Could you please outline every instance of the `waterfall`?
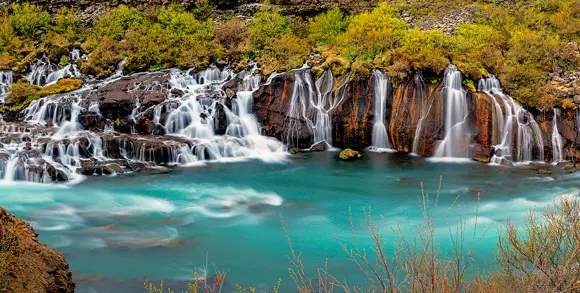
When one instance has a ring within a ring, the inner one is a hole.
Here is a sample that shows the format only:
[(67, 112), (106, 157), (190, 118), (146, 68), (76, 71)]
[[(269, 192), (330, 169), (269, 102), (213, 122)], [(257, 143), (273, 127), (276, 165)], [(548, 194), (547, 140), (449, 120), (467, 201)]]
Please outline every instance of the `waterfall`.
[[(212, 66), (202, 72), (186, 71), (175, 69), (167, 71), (168, 83), (154, 81), (150, 84), (137, 83), (126, 91), (132, 95), (136, 91), (153, 88), (160, 93), (167, 93), (167, 99), (146, 109), (146, 97), (135, 95), (127, 118), (132, 126), (146, 117), (166, 134), (162, 136), (141, 136), (134, 133), (119, 135), (114, 133), (111, 122), (104, 123), (102, 132), (85, 131), (79, 122), (83, 116), (103, 122), (99, 101), (94, 99), (93, 92), (97, 93), (105, 86), (120, 79), (121, 72), (105, 81), (92, 83), (75, 92), (45, 97), (31, 102), (23, 112), (25, 124), (14, 124), (0, 121), (0, 138), (9, 138), (7, 143), (0, 144), (0, 179), (25, 180), (42, 183), (81, 179), (77, 172), (85, 174), (115, 174), (120, 169), (131, 168), (132, 161), (147, 165), (185, 165), (200, 164), (209, 160), (229, 161), (253, 158), (268, 162), (284, 161), (287, 155), (286, 148), (282, 143), (273, 138), (263, 136), (261, 127), (253, 113), (253, 95), (263, 80), (256, 65), (252, 69), (235, 74), (230, 68), (222, 69)], [(32, 67), (31, 80), (45, 85), (58, 70), (47, 71), (42, 68), (52, 68), (46, 57)], [(228, 97), (222, 88), (225, 83), (239, 79), (238, 91), (234, 97)], [(80, 51), (72, 51), (71, 58), (79, 58)], [(139, 76), (145, 76), (152, 73), (144, 73)]]
[(383, 71), (374, 69), (372, 73), (373, 81), (374, 109), (374, 116), (372, 140), (372, 147), (379, 149), (386, 149), (390, 148), (387, 131), (385, 124), (386, 116), (386, 103), (390, 82), (386, 75)]
[[(414, 136), (412, 150), (412, 154), (419, 154), (420, 140), (423, 127), (423, 123), (425, 119), (430, 112), (434, 101), (434, 99), (430, 99), (426, 96), (418, 96), (419, 105), (420, 117), (418, 121)], [(425, 91), (423, 87), (424, 83), (422, 76), (420, 74), (416, 74), (415, 79), (415, 84), (418, 88), (416, 91), (420, 94), (424, 93)]]
[(465, 121), (468, 114), (467, 104), (464, 90), (462, 88), (462, 78), (461, 73), (454, 65), (450, 65), (445, 69), (444, 80), (444, 85), (443, 92), (445, 93), (444, 97), (445, 109), (445, 138), (440, 143), (435, 152), (436, 157), (469, 157), (470, 140)]
[[(49, 58), (45, 55), (31, 66), (31, 72), (25, 77), (30, 83), (38, 86), (42, 86), (56, 83), (59, 80), (64, 78), (79, 77), (80, 73), (76, 65), (77, 64), (69, 64), (59, 68), (59, 66), (50, 62)], [(71, 58), (78, 58), (78, 49), (74, 49), (71, 53)]]
[(7, 181), (13, 181), (16, 179), (16, 175), (18, 166), (18, 161), (19, 159), (17, 155), (13, 155), (8, 161), (4, 169), (4, 175), (3, 179)]
[(552, 136), (551, 140), (552, 142), (552, 146), (553, 162), (556, 163), (564, 160), (563, 149), (563, 140), (558, 130), (557, 119), (560, 114), (560, 109), (558, 109), (554, 108), (554, 115), (552, 125)]
[(13, 72), (11, 71), (0, 71), (0, 102), (1, 104), (4, 100), (4, 99), (8, 92), (10, 85), (13, 84)]
[(541, 131), (539, 126), (530, 113), (524, 109), (522, 105), (518, 103), (511, 97), (503, 93), (499, 80), (494, 75), (489, 75), (488, 77), (479, 81), (478, 91), (486, 93), (489, 97), (492, 104), (492, 124), (493, 128), (492, 141), (495, 151), (491, 161), (492, 164), (500, 164), (503, 160), (507, 160), (511, 162), (527, 162), (535, 160), (541, 160), (544, 152), (544, 148)]
[(297, 137), (300, 130), (301, 132), (301, 120), (306, 123), (313, 136), (312, 145), (320, 143), (324, 143), (328, 146), (332, 146), (332, 123), (331, 118), (332, 114), (341, 103), (346, 99), (348, 83), (350, 80), (350, 73), (342, 79), (342, 83), (335, 85), (334, 77), (330, 69), (326, 70), (318, 80), (313, 83), (313, 78), (309, 68), (302, 68), (295, 71), (295, 81), (290, 104), (290, 108), (286, 117), (288, 123), (285, 132), (285, 143), (298, 145)]
[[(52, 64), (48, 58), (45, 53), (45, 55), (35, 63), (31, 66), (30, 73), (26, 77), (28, 81), (32, 84), (36, 85), (41, 86), (47, 83), (48, 77), (54, 72), (58, 70), (58, 66), (56, 64)], [(51, 77), (54, 78), (54, 75)]]
[(77, 62), (81, 57), (80, 52), (81, 54), (80, 49), (76, 48), (75, 48), (71, 51), (70, 56), (71, 56), (71, 60), (74, 62)]
[[(173, 101), (178, 106), (174, 109), (166, 105), (170, 111), (164, 126), (167, 133), (180, 135), (199, 140), (199, 145), (196, 146), (196, 154), (200, 160), (209, 159), (213, 160), (240, 157), (254, 157), (266, 161), (278, 161), (284, 154), (284, 146), (274, 139), (262, 136), (259, 125), (252, 112), (253, 102), (253, 93), (259, 86), (261, 79), (257, 68), (238, 74), (242, 80), (241, 91), (237, 92), (236, 96), (232, 101), (232, 109), (228, 108), (226, 104), (227, 97), (221, 88), (224, 83), (236, 75), (229, 69), (221, 70), (216, 67), (211, 67), (206, 70), (192, 76), (189, 72), (172, 71), (171, 86), (184, 92), (184, 96)], [(226, 117), (226, 126), (225, 137), (216, 133), (218, 123), (222, 114)], [(159, 113), (162, 110), (155, 110)]]

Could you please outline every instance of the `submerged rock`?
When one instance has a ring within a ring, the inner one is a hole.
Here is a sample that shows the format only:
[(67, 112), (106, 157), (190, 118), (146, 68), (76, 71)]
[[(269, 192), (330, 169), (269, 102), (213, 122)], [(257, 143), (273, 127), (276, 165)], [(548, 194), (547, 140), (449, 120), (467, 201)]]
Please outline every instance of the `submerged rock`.
[(339, 157), (342, 160), (354, 160), (362, 158), (361, 154), (358, 152), (351, 149), (346, 149), (340, 152)]
[(289, 151), (290, 154), (297, 154), (301, 152), (302, 151), (298, 148), (290, 148)]
[(326, 151), (328, 148), (328, 144), (326, 142), (322, 141), (322, 142), (317, 143), (310, 148), (310, 151), (317, 152), (322, 151)]
[(45, 292), (50, 293), (70, 293), (74, 292), (75, 284), (72, 280), (72, 276), (67, 263), (62, 255), (40, 243), (38, 239), (38, 233), (27, 223), (15, 217), (7, 212), (4, 208), (0, 207), (0, 255), (3, 266), (0, 267), (0, 292), (23, 293), (28, 293), (32, 292), (39, 293)]

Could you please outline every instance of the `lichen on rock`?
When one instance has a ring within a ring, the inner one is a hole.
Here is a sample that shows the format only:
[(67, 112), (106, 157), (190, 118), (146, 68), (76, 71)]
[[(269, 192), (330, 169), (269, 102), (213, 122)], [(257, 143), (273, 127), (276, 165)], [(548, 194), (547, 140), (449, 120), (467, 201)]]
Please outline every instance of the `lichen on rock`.
[(38, 233), (27, 223), (8, 213), (4, 208), (0, 207), (0, 292), (23, 293), (70, 293), (74, 292), (75, 287), (69, 267), (62, 254), (56, 252), (45, 245), (40, 243), (38, 239)]
[(342, 160), (347, 160), (345, 161), (352, 160), (356, 160), (362, 158), (362, 155), (357, 151), (355, 151), (351, 149), (346, 149), (340, 152), (339, 157)]

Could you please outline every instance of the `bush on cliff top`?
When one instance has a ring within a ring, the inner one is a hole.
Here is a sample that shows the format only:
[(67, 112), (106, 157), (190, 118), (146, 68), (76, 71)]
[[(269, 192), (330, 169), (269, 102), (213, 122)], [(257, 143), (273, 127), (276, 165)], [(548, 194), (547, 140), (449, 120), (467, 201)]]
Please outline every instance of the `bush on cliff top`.
[[(577, 44), (580, 35), (579, 0), (521, 1), (504, 1), (498, 4), (491, 4), (486, 0), (471, 1), (461, 0), (413, 0), (407, 1), (391, 0), (387, 3), (380, 3), (374, 10), (348, 16), (336, 7), (305, 22), (297, 18), (284, 16), (266, 3), (247, 24), (236, 18), (220, 22), (208, 18), (214, 13), (205, 0), (201, 0), (191, 12), (177, 5), (142, 11), (122, 5), (108, 12), (96, 20), (93, 27), (83, 27), (73, 10), (64, 8), (52, 16), (37, 6), (29, 4), (12, 4), (10, 11), (0, 11), (0, 69), (10, 69), (16, 72), (23, 72), (44, 53), (54, 62), (67, 61), (68, 51), (81, 43), (88, 60), (79, 61), (83, 72), (102, 78), (112, 75), (120, 61), (127, 60), (123, 69), (125, 73), (159, 69), (176, 66), (202, 68), (213, 62), (230, 62), (236, 69), (252, 60), (258, 61), (266, 73), (301, 66), (312, 49), (318, 51), (325, 60), (317, 60), (315, 71), (329, 67), (338, 69), (337, 76), (353, 69), (358, 76), (366, 76), (371, 66), (385, 69), (395, 84), (404, 81), (416, 71), (423, 70), (440, 74), (447, 63), (454, 63), (471, 80), (476, 81), (490, 72), (501, 78), (505, 91), (524, 104), (539, 107), (543, 97), (550, 94), (549, 73), (556, 71), (577, 70), (580, 66)], [(452, 10), (464, 6), (474, 15), (474, 22), (457, 25), (453, 34), (445, 34), (439, 30), (421, 30), (399, 19), (401, 15), (409, 16), (418, 24), (424, 16), (439, 17)]]
[(349, 22), (346, 16), (341, 10), (337, 8), (333, 8), (324, 13), (317, 16), (310, 20), (308, 29), (309, 31), (309, 38), (311, 42), (315, 44), (324, 45), (334, 41), (336, 37), (345, 31), (348, 26)]

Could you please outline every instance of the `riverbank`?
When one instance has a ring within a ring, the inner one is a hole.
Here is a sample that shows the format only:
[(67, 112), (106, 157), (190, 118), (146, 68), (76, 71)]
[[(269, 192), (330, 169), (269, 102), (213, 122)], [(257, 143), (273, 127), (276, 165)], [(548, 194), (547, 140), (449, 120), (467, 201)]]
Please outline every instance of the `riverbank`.
[(27, 223), (15, 217), (11, 214), (7, 212), (5, 208), (0, 207), (0, 291), (18, 293), (38, 292), (55, 293), (72, 293), (75, 289), (75, 284), (69, 271), (69, 266), (62, 255), (39, 242), (38, 237), (38, 233)]

